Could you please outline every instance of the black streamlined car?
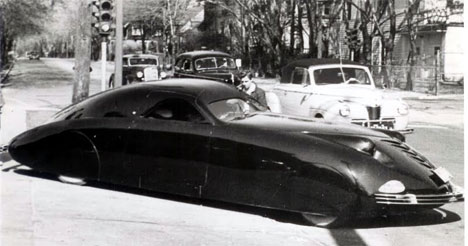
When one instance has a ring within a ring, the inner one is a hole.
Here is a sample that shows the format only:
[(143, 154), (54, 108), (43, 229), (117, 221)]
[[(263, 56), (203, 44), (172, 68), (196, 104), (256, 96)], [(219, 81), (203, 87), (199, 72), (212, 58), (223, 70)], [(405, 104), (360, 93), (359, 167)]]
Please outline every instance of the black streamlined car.
[(406, 143), (402, 134), (383, 130), (374, 130), (350, 124), (342, 124), (270, 113), (230, 85), (213, 81), (188, 79), (174, 79), (160, 82), (140, 83), (103, 92), (64, 109), (56, 114), (48, 123), (25, 132), (14, 138), (9, 145), (9, 151), (13, 159), (38, 171), (56, 174), (64, 180), (82, 181), (93, 180), (187, 196), (297, 212), (313, 224), (320, 226), (335, 226), (353, 217), (365, 217), (435, 208), (451, 202), (464, 200), (463, 191), (451, 182), (449, 173), (444, 169), (436, 166)]

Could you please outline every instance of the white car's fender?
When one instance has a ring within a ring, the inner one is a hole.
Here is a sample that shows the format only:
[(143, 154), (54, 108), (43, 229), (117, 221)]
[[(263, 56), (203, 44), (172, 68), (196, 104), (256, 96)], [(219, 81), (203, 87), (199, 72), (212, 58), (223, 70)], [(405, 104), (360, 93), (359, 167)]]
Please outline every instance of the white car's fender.
[(271, 112), (276, 113), (282, 113), (281, 105), (280, 101), (278, 97), (275, 93), (271, 92), (266, 92), (265, 94), (268, 107), (269, 107)]

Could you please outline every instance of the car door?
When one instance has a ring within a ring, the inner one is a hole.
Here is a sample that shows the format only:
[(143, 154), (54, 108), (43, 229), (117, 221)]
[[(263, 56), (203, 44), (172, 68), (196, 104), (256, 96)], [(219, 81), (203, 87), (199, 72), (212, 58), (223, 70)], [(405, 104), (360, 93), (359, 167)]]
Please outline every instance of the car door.
[(130, 145), (135, 147), (131, 151), (132, 165), (139, 170), (139, 184), (141, 188), (198, 197), (200, 196), (206, 179), (207, 162), (209, 157), (209, 142), (212, 125), (208, 123), (194, 104), (183, 98), (169, 97), (159, 102), (139, 120), (130, 140)]
[(310, 77), (307, 68), (296, 67), (291, 75), (290, 83), (283, 83), (276, 87), (275, 90), (276, 93), (279, 98), (282, 110), (282, 113), (294, 115), (308, 116), (309, 110), (308, 104), (306, 103), (309, 98), (312, 94), (310, 83)]
[(285, 199), (290, 196), (284, 186), (287, 182), (288, 176), (290, 171), (288, 166), (284, 165), (285, 161), (290, 159), (290, 155), (285, 154), (280, 151), (265, 147), (269, 138), (261, 133), (255, 132), (249, 129), (232, 127), (229, 125), (220, 125), (213, 128), (211, 144), (210, 164), (208, 167), (208, 176), (202, 196), (207, 198), (252, 205), (261, 205), (275, 207), (281, 207)]

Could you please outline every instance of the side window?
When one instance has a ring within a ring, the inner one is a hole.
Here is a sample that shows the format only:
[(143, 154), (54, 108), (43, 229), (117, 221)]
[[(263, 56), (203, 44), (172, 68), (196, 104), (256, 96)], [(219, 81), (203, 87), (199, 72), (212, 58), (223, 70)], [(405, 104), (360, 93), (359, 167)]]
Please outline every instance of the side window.
[(183, 63), (182, 71), (183, 70), (189, 71), (193, 69), (191, 67), (191, 63), (190, 59), (186, 59)]
[(177, 60), (175, 64), (174, 69), (178, 71), (179, 70), (182, 68), (183, 63), (184, 59), (180, 59), (178, 60)]
[(123, 58), (122, 64), (124, 65), (122, 66), (127, 66), (128, 64), (128, 58)]
[(310, 84), (310, 79), (308, 75), (308, 71), (306, 69), (302, 68), (296, 68), (293, 72), (291, 79), (291, 83), (293, 84), (297, 84), (306, 85)]
[(146, 117), (147, 118), (182, 121), (198, 123), (203, 123), (207, 122), (200, 112), (191, 104), (184, 99), (176, 98), (168, 98), (157, 103)]

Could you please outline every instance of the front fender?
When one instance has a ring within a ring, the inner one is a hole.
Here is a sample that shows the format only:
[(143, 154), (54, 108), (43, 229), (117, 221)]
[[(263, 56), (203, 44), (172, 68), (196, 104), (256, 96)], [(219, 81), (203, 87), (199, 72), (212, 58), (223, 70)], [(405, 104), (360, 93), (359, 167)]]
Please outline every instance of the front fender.
[[(359, 119), (364, 119), (368, 118), (366, 108), (359, 104), (351, 102), (347, 102), (342, 100), (328, 100), (324, 102), (311, 102), (309, 108), (309, 117), (316, 118), (322, 118), (329, 121), (345, 122), (350, 123), (352, 118)], [(340, 109), (345, 108), (343, 107), (348, 107), (350, 111), (350, 115), (346, 116), (342, 116), (340, 113)]]

